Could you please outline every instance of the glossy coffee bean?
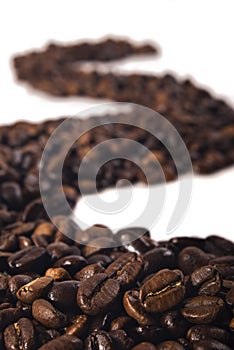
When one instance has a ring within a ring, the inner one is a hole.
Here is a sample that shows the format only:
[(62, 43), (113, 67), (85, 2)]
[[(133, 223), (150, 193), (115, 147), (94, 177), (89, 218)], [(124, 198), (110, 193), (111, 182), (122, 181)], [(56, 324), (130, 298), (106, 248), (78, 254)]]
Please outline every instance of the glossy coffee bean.
[(227, 280), (229, 276), (233, 276), (234, 272), (234, 256), (224, 256), (222, 257), (214, 258), (209, 261), (209, 264), (213, 266), (219, 271), (223, 278), (227, 278)]
[(71, 350), (82, 350), (83, 348), (82, 341), (78, 338), (74, 336), (70, 335), (62, 335), (52, 340), (40, 347), (38, 350), (58, 350), (62, 349)]
[(187, 333), (187, 338), (190, 342), (195, 343), (201, 340), (209, 338), (210, 339), (215, 339), (225, 344), (231, 344), (232, 339), (231, 338), (231, 334), (226, 330), (222, 328), (216, 326), (208, 325), (197, 325), (190, 328)]
[(43, 277), (38, 278), (20, 287), (16, 294), (16, 296), (21, 302), (29, 304), (32, 304), (34, 300), (38, 299), (44, 296), (53, 284), (53, 279), (50, 277), (43, 276)]
[(72, 276), (78, 271), (80, 270), (87, 265), (87, 262), (85, 258), (81, 256), (77, 255), (70, 255), (61, 258), (58, 260), (56, 262), (53, 266), (54, 267), (61, 267), (63, 268)]
[(154, 272), (156, 272), (164, 268), (172, 268), (176, 265), (175, 256), (174, 252), (171, 250), (167, 248), (162, 247), (158, 247), (158, 248), (153, 249), (143, 255), (144, 267), (144, 271), (145, 275), (148, 275)]
[(140, 274), (143, 268), (143, 261), (141, 257), (134, 253), (124, 253), (117, 259), (111, 264), (109, 265), (105, 271), (105, 272), (108, 276), (108, 277), (116, 279), (120, 284), (121, 286), (125, 288), (131, 286), (136, 281)]
[(197, 288), (199, 288), (198, 294), (201, 295), (215, 295), (221, 290), (222, 286), (222, 278), (220, 274), (215, 268), (210, 265), (209, 265), (198, 268), (192, 272), (191, 277), (191, 281), (193, 286)]
[(25, 271), (30, 272), (41, 272), (45, 270), (48, 265), (50, 261), (49, 257), (46, 251), (43, 247), (39, 247), (31, 246), (33, 247), (26, 248), (17, 252), (13, 254), (8, 258), (8, 262), (9, 266), (11, 272), (15, 274), (24, 273)]
[(71, 335), (73, 335), (77, 337), (84, 337), (86, 334), (88, 329), (89, 321), (88, 316), (87, 316), (83, 314), (82, 315), (78, 315), (78, 316), (72, 319), (72, 323), (70, 326), (66, 328), (66, 334)]
[(64, 312), (74, 312), (77, 308), (77, 301), (76, 303), (77, 292), (80, 284), (78, 281), (72, 280), (68, 280), (70, 281), (63, 281), (55, 283), (54, 284), (51, 288), (47, 295), (47, 297), (49, 300), (55, 307)]
[(139, 297), (142, 304), (145, 309), (150, 312), (162, 312), (167, 310), (179, 304), (182, 300), (185, 294), (185, 288), (183, 284), (183, 275), (181, 271), (177, 270), (171, 270), (165, 269), (156, 273), (154, 276), (144, 283), (140, 289)]
[(185, 319), (192, 323), (199, 324), (205, 324), (213, 322), (217, 317), (219, 313), (224, 306), (224, 302), (221, 298), (213, 296), (199, 296), (193, 298), (185, 303), (184, 307), (180, 310)]
[(107, 274), (99, 273), (82, 282), (78, 290), (77, 297), (77, 301), (78, 305), (85, 314), (92, 315), (96, 315), (99, 313), (103, 313), (115, 302), (119, 295), (120, 290), (120, 286), (118, 281), (113, 279), (108, 278)]
[(10, 325), (5, 329), (4, 334), (4, 340), (5, 346), (7, 350), (18, 349), (23, 349), (34, 350), (36, 347), (36, 334), (32, 321), (26, 318), (21, 318), (15, 323)]
[(67, 280), (71, 280), (71, 277), (69, 273), (63, 268), (50, 268), (46, 270), (45, 275), (45, 276), (50, 277), (56, 282), (64, 281)]
[(33, 302), (32, 307), (32, 314), (35, 319), (43, 325), (48, 328), (53, 328), (57, 329), (61, 328), (65, 326), (67, 322), (66, 316), (58, 310), (49, 302), (44, 299), (38, 299)]
[(138, 322), (138, 324), (143, 325), (153, 325), (157, 322), (156, 321), (155, 317), (146, 311), (142, 305), (139, 298), (139, 291), (135, 290), (130, 290), (126, 292), (125, 293), (123, 297), (123, 302), (124, 308), (127, 314), (132, 318)]
[(65, 256), (72, 255), (80, 255), (80, 251), (78, 247), (74, 246), (72, 247), (65, 243), (61, 242), (58, 242), (54, 243), (48, 244), (46, 249), (49, 254), (51, 257), (52, 261), (56, 261)]
[(135, 326), (136, 325), (134, 320), (130, 317), (126, 316), (120, 316), (113, 320), (112, 321), (110, 326), (110, 330), (115, 330), (120, 329), (127, 330)]
[(98, 273), (102, 273), (105, 272), (105, 268), (102, 265), (98, 264), (92, 264), (88, 265), (79, 271), (74, 275), (74, 279), (80, 281), (86, 280), (87, 279)]
[(191, 274), (194, 270), (202, 266), (207, 265), (210, 259), (209, 255), (199, 248), (190, 246), (192, 247), (187, 247), (182, 250), (179, 255), (179, 266), (182, 271), (187, 275)]
[(112, 350), (116, 349), (114, 347), (113, 341), (111, 337), (107, 332), (103, 331), (98, 331), (89, 335), (86, 339), (84, 345), (84, 349), (87, 350), (91, 350), (95, 349), (99, 350), (104, 349)]

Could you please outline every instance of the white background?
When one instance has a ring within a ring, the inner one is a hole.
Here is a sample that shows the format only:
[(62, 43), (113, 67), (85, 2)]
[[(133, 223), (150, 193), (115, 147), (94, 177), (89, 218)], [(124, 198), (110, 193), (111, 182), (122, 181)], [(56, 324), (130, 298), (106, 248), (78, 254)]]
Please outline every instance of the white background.
[[(66, 115), (71, 115), (101, 102), (97, 100), (74, 98), (63, 99), (50, 97), (44, 94), (30, 89), (14, 81), (10, 61), (13, 54), (36, 48), (40, 48), (51, 39), (65, 42), (89, 39), (98, 39), (109, 34), (126, 36), (137, 41), (148, 39), (159, 44), (163, 53), (159, 57), (152, 57), (147, 60), (131, 62), (127, 60), (117, 65), (118, 69), (156, 72), (172, 71), (180, 78), (191, 77), (201, 86), (205, 86), (234, 106), (233, 71), (234, 54), (233, 45), (234, 26), (233, 15), (234, 6), (232, 0), (215, 1), (211, 0), (179, 0), (115, 1), (104, 0), (94, 1), (87, 0), (83, 1), (64, 0), (36, 1), (27, 0), (16, 1), (8, 0), (0, 4), (0, 34), (1, 38), (0, 69), (0, 85), (1, 107), (0, 123), (4, 124), (23, 119), (34, 121)], [(234, 167), (212, 176), (206, 177), (195, 176), (192, 201), (183, 222), (173, 234), (197, 235), (220, 234), (232, 238), (233, 230), (233, 198), (234, 192), (233, 183)], [(176, 198), (177, 183), (167, 185), (167, 201), (162, 219), (152, 230), (156, 238), (162, 238)], [(83, 205), (79, 212), (86, 216), (90, 224), (101, 220), (113, 227), (118, 223), (122, 224), (122, 219), (107, 216), (103, 219), (90, 215)], [(138, 186), (134, 192), (136, 199), (132, 202), (131, 212), (134, 213), (140, 202), (144, 203), (145, 191)], [(105, 196), (109, 198), (114, 193), (109, 191)]]

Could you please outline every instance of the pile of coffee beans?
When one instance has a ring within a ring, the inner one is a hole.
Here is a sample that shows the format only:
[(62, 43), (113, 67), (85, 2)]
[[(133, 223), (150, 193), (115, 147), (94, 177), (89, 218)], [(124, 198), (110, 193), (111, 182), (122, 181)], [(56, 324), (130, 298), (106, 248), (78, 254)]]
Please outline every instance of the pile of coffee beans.
[(158, 51), (149, 45), (135, 46), (125, 41), (108, 40), (98, 43), (84, 43), (68, 46), (50, 44), (42, 51), (33, 52), (13, 58), (18, 80), (26, 81), (35, 88), (57, 96), (68, 96), (75, 95), (99, 98), (107, 98), (111, 100), (123, 102), (131, 102), (149, 107), (165, 116), (177, 129), (184, 140), (192, 158), (195, 171), (199, 173), (211, 173), (226, 166), (234, 163), (233, 145), (234, 141), (234, 111), (222, 100), (214, 98), (209, 92), (196, 86), (189, 80), (180, 81), (171, 75), (158, 76), (146, 74), (120, 74), (111, 72), (89, 71), (82, 66), (83, 61), (109, 61), (122, 58), (134, 54), (151, 54)]
[[(86, 230), (74, 232), (74, 237), (83, 237), (83, 246), (63, 235), (70, 230), (72, 225), (64, 216), (54, 218), (56, 226), (46, 219), (42, 218), (25, 223), (19, 222), (5, 227), (1, 234), (0, 259), (0, 350), (25, 350), (90, 349), (163, 350), (232, 350), (234, 342), (234, 243), (217, 236), (211, 236), (205, 239), (184, 237), (173, 238), (168, 241), (155, 241), (150, 237), (150, 233), (142, 228), (131, 228), (123, 229), (114, 234), (106, 226), (96, 225)], [(116, 247), (103, 249), (103, 239), (107, 242), (116, 241)], [(133, 238), (142, 229), (142, 236), (131, 243), (125, 244), (129, 237)]]

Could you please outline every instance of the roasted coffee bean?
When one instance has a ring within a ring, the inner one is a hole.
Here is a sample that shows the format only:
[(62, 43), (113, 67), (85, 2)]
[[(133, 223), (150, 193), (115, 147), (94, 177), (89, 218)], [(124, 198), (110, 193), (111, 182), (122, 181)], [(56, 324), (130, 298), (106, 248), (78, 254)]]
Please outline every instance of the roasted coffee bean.
[(104, 273), (99, 273), (82, 282), (78, 290), (77, 297), (77, 302), (79, 307), (81, 308), (83, 312), (89, 315), (96, 315), (99, 313), (103, 313), (115, 302), (119, 295), (120, 290), (120, 286), (118, 281), (113, 279), (108, 278), (108, 275)]
[(189, 327), (189, 323), (183, 318), (178, 310), (172, 310), (174, 311), (169, 311), (160, 317), (160, 324), (168, 333), (174, 337), (184, 337)]
[(217, 256), (232, 255), (234, 254), (234, 244), (230, 241), (222, 237), (216, 236), (209, 236), (205, 241), (205, 250), (208, 252)]
[[(111, 230), (107, 227), (103, 225), (93, 225), (81, 233), (81, 236), (79, 240), (77, 241), (81, 244), (88, 245), (89, 243), (90, 242), (96, 239), (103, 238), (112, 238), (113, 234)], [(98, 246), (98, 242), (97, 241), (96, 245), (94, 241), (94, 246)], [(108, 247), (109, 240), (108, 242), (107, 240), (107, 246), (105, 247)], [(88, 250), (90, 248), (89, 246)], [(95, 252), (91, 253), (92, 254)]]
[(192, 272), (191, 277), (191, 281), (193, 286), (197, 288), (199, 288), (199, 290), (198, 294), (201, 295), (215, 295), (221, 290), (222, 284), (222, 278), (219, 272), (213, 267), (209, 265), (198, 268)]
[(47, 301), (43, 299), (38, 299), (33, 302), (32, 307), (32, 314), (35, 319), (43, 325), (48, 328), (53, 328), (58, 329), (66, 326), (67, 320), (65, 315), (55, 308), (54, 308), (52, 304)]
[(193, 270), (202, 266), (207, 265), (210, 259), (209, 255), (199, 248), (190, 246), (192, 247), (187, 247), (182, 250), (179, 255), (179, 265), (180, 269), (185, 273), (183, 274), (190, 274), (194, 271)]
[(135, 321), (130, 317), (124, 316), (120, 316), (118, 317), (112, 321), (110, 326), (110, 330), (115, 330), (120, 329), (127, 330), (135, 326), (136, 326)]
[(4, 251), (11, 252), (15, 251), (17, 248), (17, 240), (16, 236), (10, 233), (4, 233), (0, 235), (0, 251)]
[(112, 238), (110, 237), (100, 237), (98, 238), (97, 238), (88, 242), (86, 246), (83, 247), (82, 252), (84, 257), (87, 258), (95, 254), (99, 254), (104, 252), (110, 247), (112, 247), (116, 245), (116, 244)]
[(30, 238), (23, 236), (19, 236), (18, 241), (20, 251), (21, 250), (22, 250), (31, 246), (32, 246), (33, 242), (32, 242), (31, 238)]
[(175, 256), (174, 252), (169, 249), (161, 247), (160, 247), (153, 249), (143, 255), (144, 267), (144, 271), (146, 276), (154, 272), (156, 272), (164, 268), (172, 268), (176, 265)]
[(98, 331), (89, 335), (86, 339), (84, 345), (84, 349), (89, 350), (95, 349), (99, 350), (104, 349), (109, 350), (113, 350), (115, 349), (112, 338), (111, 337), (107, 332), (103, 331)]
[(201, 340), (194, 344), (193, 350), (231, 350), (232, 348), (216, 340), (207, 338), (208, 339)]
[(4, 340), (5, 346), (7, 350), (18, 349), (23, 349), (34, 350), (36, 347), (36, 335), (34, 327), (32, 321), (26, 318), (20, 318), (16, 323), (12, 324), (5, 329), (4, 334)]
[(233, 306), (234, 306), (234, 288), (233, 288), (227, 293), (226, 297), (226, 301), (228, 305)]
[(85, 258), (81, 256), (77, 255), (70, 255), (61, 258), (52, 266), (57, 267), (61, 267), (63, 268), (72, 276), (78, 271), (80, 270), (87, 265), (87, 262)]
[(7, 326), (14, 322), (15, 322), (22, 316), (22, 312), (20, 308), (17, 308), (10, 307), (0, 310), (0, 332), (4, 330)]
[(58, 350), (62, 349), (71, 350), (82, 350), (83, 348), (82, 341), (78, 338), (74, 336), (70, 335), (64, 335), (57, 337), (57, 338), (50, 341), (39, 348), (38, 350)]
[(51, 277), (54, 281), (58, 282), (60, 281), (71, 280), (71, 276), (69, 274), (64, 268), (60, 267), (61, 268), (49, 268), (48, 271), (47, 269), (45, 274), (47, 277)]
[(48, 255), (43, 247), (39, 247), (31, 246), (33, 247), (26, 248), (15, 253), (11, 255), (8, 259), (9, 269), (10, 267), (11, 272), (15, 274), (20, 273), (24, 273), (25, 271), (30, 272), (41, 272), (45, 270), (48, 265), (50, 260)]
[(172, 341), (166, 341), (162, 343), (161, 343), (157, 346), (157, 350), (184, 350), (184, 347), (180, 344), (178, 342), (174, 341), (170, 340)]
[(66, 334), (71, 335), (73, 335), (77, 337), (83, 337), (85, 336), (88, 329), (89, 321), (88, 316), (84, 315), (78, 315), (77, 317), (72, 320), (72, 324), (68, 327), (66, 329)]
[(164, 269), (155, 274), (155, 275), (143, 284), (140, 290), (139, 297), (142, 304), (145, 309), (150, 312), (162, 312), (167, 310), (175, 306), (181, 302), (185, 294), (185, 288), (183, 284), (183, 275), (181, 271), (177, 270), (173, 270)]
[(156, 322), (156, 318), (146, 311), (140, 302), (139, 296), (139, 292), (136, 290), (130, 290), (126, 292), (125, 293), (123, 299), (123, 304), (126, 312), (129, 316), (135, 320), (141, 325), (154, 325)]
[(234, 256), (222, 256), (224, 257), (220, 257), (212, 259), (209, 262), (209, 264), (213, 266), (219, 271), (223, 278), (227, 278), (227, 280), (229, 276), (233, 276), (234, 272)]
[(43, 276), (43, 277), (38, 278), (20, 287), (16, 294), (17, 298), (22, 302), (25, 303), (32, 304), (34, 300), (38, 299), (44, 296), (53, 284), (53, 279), (50, 277)]
[(65, 243), (61, 242), (55, 242), (57, 243), (52, 243), (47, 246), (47, 251), (50, 255), (52, 259), (52, 261), (56, 261), (65, 256), (72, 255), (80, 255), (80, 251), (78, 247), (74, 246), (72, 247)]
[(1, 197), (6, 203), (9, 209), (15, 210), (19, 210), (22, 207), (23, 203), (23, 198), (22, 191), (18, 183), (14, 182), (4, 182), (1, 186), (1, 190), (0, 188), (1, 193)]
[(210, 338), (211, 339), (215, 339), (225, 344), (231, 344), (232, 339), (231, 335), (227, 330), (220, 328), (216, 326), (208, 325), (197, 325), (190, 328), (187, 333), (187, 337), (190, 342), (194, 343), (204, 339)]
[(19, 274), (14, 276), (9, 279), (8, 284), (9, 290), (11, 294), (15, 299), (16, 297), (16, 292), (24, 285), (32, 281), (33, 278), (31, 276), (27, 275)]
[(123, 254), (111, 264), (108, 266), (105, 272), (108, 276), (108, 277), (116, 279), (119, 283), (120, 283), (121, 287), (126, 287), (124, 288), (131, 286), (136, 281), (140, 274), (143, 268), (143, 262), (142, 258), (135, 253), (127, 253)]
[(47, 295), (47, 297), (54, 306), (60, 310), (67, 313), (67, 312), (71, 312), (76, 310), (77, 308), (77, 304), (76, 299), (78, 288), (80, 284), (78, 281), (72, 280), (68, 280), (70, 281), (63, 281), (55, 283), (50, 290)]
[(113, 317), (113, 312), (111, 309), (111, 312), (109, 312), (101, 313), (95, 316), (91, 317), (90, 317), (89, 321), (90, 321), (88, 330), (89, 334), (100, 330), (107, 330), (110, 328), (110, 324)]
[(102, 254), (97, 254), (93, 255), (87, 258), (88, 263), (91, 264), (100, 264), (104, 267), (107, 267), (112, 261), (112, 260), (108, 255)]
[(184, 306), (181, 310), (181, 312), (185, 319), (192, 323), (199, 324), (205, 324), (213, 322), (217, 317), (219, 313), (224, 306), (224, 302), (221, 298), (213, 296), (198, 296), (198, 297), (191, 298), (193, 299), (187, 301)]
[(74, 275), (74, 279), (80, 281), (86, 280), (87, 279), (98, 273), (102, 273), (105, 272), (105, 268), (101, 265), (97, 263), (98, 264), (92, 264), (88, 265), (79, 271)]
[(113, 341), (115, 348), (119, 349), (123, 349), (130, 350), (134, 345), (134, 340), (128, 336), (126, 332), (124, 330), (120, 329), (112, 331), (109, 333)]
[(154, 344), (147, 342), (142, 342), (132, 348), (132, 350), (156, 350), (156, 346)]

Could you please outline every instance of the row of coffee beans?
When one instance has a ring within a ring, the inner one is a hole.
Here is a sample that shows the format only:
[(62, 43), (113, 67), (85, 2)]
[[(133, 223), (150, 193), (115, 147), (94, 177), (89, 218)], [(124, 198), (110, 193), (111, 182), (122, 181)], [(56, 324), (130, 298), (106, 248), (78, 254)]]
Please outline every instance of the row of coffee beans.
[(167, 118), (177, 129), (184, 140), (192, 158), (195, 171), (202, 173), (209, 173), (234, 163), (233, 145), (234, 135), (234, 111), (223, 101), (212, 96), (205, 90), (197, 87), (190, 80), (180, 81), (169, 75), (158, 76), (147, 74), (119, 74), (111, 72), (107, 73), (96, 71), (88, 71), (75, 63), (81, 63), (85, 61), (109, 61), (122, 58), (132, 54), (152, 53), (156, 50), (150, 45), (136, 47), (124, 41), (107, 40), (99, 43), (83, 43), (69, 46), (62, 46), (53, 44), (49, 45), (42, 51), (33, 52), (13, 58), (18, 79), (26, 81), (35, 88), (54, 95), (63, 96), (75, 95), (102, 98), (107, 98), (114, 101), (131, 102), (152, 108)]
[[(94, 226), (84, 231), (79, 231), (74, 234), (83, 237), (83, 245), (76, 243), (62, 233), (70, 231), (70, 223), (63, 216), (55, 218), (58, 228), (44, 218), (25, 223), (19, 223), (5, 227), (3, 240), (0, 247), (0, 350), (51, 350), (64, 349), (71, 350), (84, 349), (103, 350), (107, 349), (162, 350), (232, 350), (234, 342), (234, 243), (217, 236), (211, 236), (205, 239), (182, 237), (157, 242), (151, 239), (149, 231), (139, 228), (122, 229), (114, 235), (106, 226)], [(142, 237), (123, 246), (129, 236), (133, 238), (142, 230)], [(121, 246), (111, 248), (103, 248), (104, 240), (107, 244), (114, 241)]]

